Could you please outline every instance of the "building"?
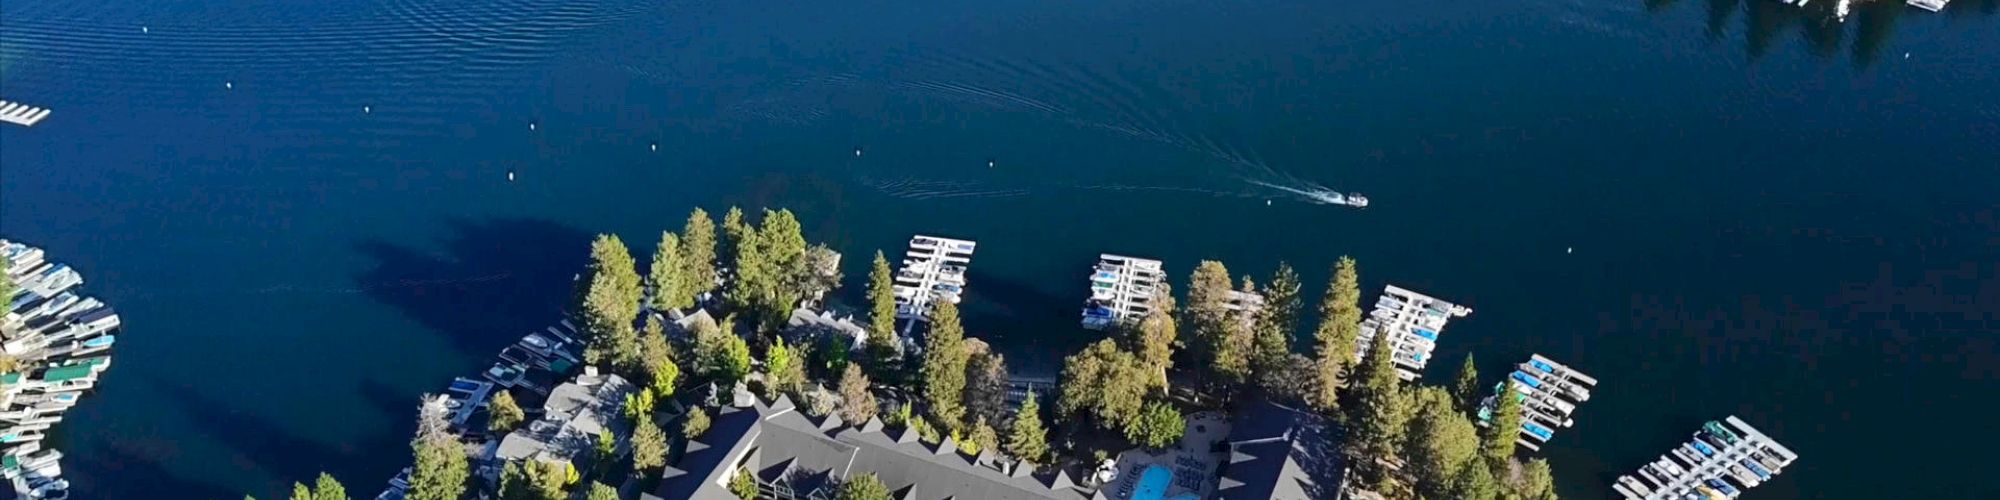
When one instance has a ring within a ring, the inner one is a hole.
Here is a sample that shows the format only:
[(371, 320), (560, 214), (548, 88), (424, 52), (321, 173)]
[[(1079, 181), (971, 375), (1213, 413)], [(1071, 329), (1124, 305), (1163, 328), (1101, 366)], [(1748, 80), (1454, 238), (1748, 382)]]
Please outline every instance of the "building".
[(621, 415), (625, 397), (636, 392), (638, 388), (617, 375), (598, 375), (593, 368), (587, 367), (584, 373), (571, 382), (561, 384), (551, 390), (544, 404), (542, 417), (504, 436), (494, 450), (493, 458), (504, 460), (536, 460), (556, 462), (586, 463), (593, 456), (598, 436), (609, 431), (620, 444), (620, 454), (628, 447), (631, 428)]
[(1331, 421), (1314, 413), (1264, 401), (1253, 406), (1234, 422), (1228, 439), (1229, 457), (1222, 466), (1215, 497), (1221, 500), (1316, 500), (1336, 498), (1344, 466), (1335, 437), (1336, 429)]
[(767, 403), (738, 386), (732, 401), (718, 410), (708, 432), (690, 444), (679, 461), (666, 467), (659, 488), (644, 499), (735, 500), (727, 485), (739, 471), (753, 474), (768, 499), (831, 499), (837, 485), (849, 478), (873, 473), (887, 485), (896, 499), (931, 500), (1088, 499), (1094, 492), (1077, 486), (1066, 472), (1042, 473), (1001, 460), (990, 449), (978, 456), (963, 455), (949, 438), (938, 444), (921, 443), (914, 430), (888, 430), (878, 418), (853, 427), (845, 424), (838, 416), (807, 417), (786, 396)]

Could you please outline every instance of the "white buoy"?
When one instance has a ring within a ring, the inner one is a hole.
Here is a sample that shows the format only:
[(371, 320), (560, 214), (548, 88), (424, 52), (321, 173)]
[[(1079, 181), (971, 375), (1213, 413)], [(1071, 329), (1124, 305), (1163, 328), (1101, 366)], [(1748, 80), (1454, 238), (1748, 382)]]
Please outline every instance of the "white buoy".
[(1907, 51), (1904, 55), (1905, 60), (1906, 59), (1909, 59), (1911, 56), (1912, 55), (1908, 52)]
[(149, 33), (149, 27), (143, 26), (142, 27), (142, 33)]
[(1272, 200), (1267, 199), (1266, 202), (1267, 207), (1272, 205)]
[(531, 122), (529, 125), (531, 130), (535, 130), (537, 129), (537, 125), (535, 123)]
[(225, 82), (225, 88), (228, 89), (233, 89), (233, 82)]
[(515, 172), (511, 170), (507, 171), (507, 179), (511, 182), (515, 180)]
[(1566, 247), (1566, 254), (1573, 254), (1573, 247)]
[(859, 157), (863, 155), (863, 153), (862, 149), (857, 148), (855, 151), (855, 157)]
[(988, 164), (989, 168), (993, 168), (996, 164), (996, 162), (995, 161), (989, 160)]
[(364, 106), (364, 114), (367, 114), (372, 113), (372, 107), (370, 106)]
[(656, 143), (651, 145), (650, 146), (651, 151), (657, 151), (658, 147)]

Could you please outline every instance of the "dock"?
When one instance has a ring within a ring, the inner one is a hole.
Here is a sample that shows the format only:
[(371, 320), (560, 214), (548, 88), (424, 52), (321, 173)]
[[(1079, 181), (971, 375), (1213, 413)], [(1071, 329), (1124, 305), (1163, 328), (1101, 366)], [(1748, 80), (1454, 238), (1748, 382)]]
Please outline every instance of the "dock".
[(121, 320), (113, 308), (96, 299), (78, 293), (85, 278), (67, 265), (49, 261), (43, 249), (0, 239), (0, 254), (6, 255), (8, 266), (2, 270), (17, 286), (17, 296), (0, 306), (0, 349), (17, 362), (15, 371), (0, 374), (0, 479), (8, 480), (18, 498), (65, 498), (69, 482), (61, 478), (61, 451), (44, 448), (44, 439), (113, 363), (109, 351), (115, 343)]
[(1389, 284), (1366, 319), (1362, 321), (1357, 341), (1355, 356), (1357, 360), (1362, 358), (1378, 337), (1385, 337), (1390, 341), (1394, 360), (1402, 380), (1415, 380), (1429, 361), (1443, 328), (1451, 318), (1469, 316), (1471, 309)]
[(1907, 4), (1913, 6), (1932, 12), (1941, 12), (1947, 5), (1950, 0), (1907, 0)]
[(1793, 451), (1735, 416), (1728, 416), (1724, 420), (1707, 422), (1688, 442), (1675, 448), (1655, 461), (1644, 465), (1636, 473), (1619, 476), (1613, 489), (1628, 500), (1660, 500), (1690, 498), (1735, 498), (1743, 491), (1772, 479), (1798, 458)]
[(1522, 427), (1516, 441), (1518, 445), (1537, 451), (1552, 437), (1555, 430), (1572, 426), (1574, 422), (1571, 417), (1579, 405), (1588, 400), (1597, 383), (1596, 379), (1572, 368), (1549, 359), (1539, 354), (1533, 354), (1529, 360), (1518, 365), (1495, 389), (1495, 394), (1482, 401), (1477, 413), (1478, 425), (1487, 427), (1498, 397), (1514, 397), (1522, 403)]
[(1152, 311), (1152, 302), (1158, 286), (1165, 278), (1162, 261), (1102, 253), (1090, 276), (1091, 295), (1082, 310), (1082, 324), (1085, 328), (1103, 331), (1135, 323)]
[(928, 321), (934, 303), (941, 300), (956, 304), (960, 301), (966, 281), (964, 275), (976, 246), (974, 241), (923, 235), (914, 235), (901, 268), (896, 274), (893, 287), (897, 304), (897, 318), (913, 322)]
[(52, 110), (4, 100), (0, 100), (0, 122), (12, 123), (26, 127), (32, 126), (49, 116)]

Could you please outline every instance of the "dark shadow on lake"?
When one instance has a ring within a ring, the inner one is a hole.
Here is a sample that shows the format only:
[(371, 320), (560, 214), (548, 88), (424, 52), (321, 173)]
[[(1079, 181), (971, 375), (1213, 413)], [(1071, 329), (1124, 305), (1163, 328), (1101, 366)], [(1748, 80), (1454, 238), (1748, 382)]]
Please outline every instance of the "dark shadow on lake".
[[(369, 296), (399, 309), (406, 316), (445, 336), (459, 351), (482, 356), (491, 355), (531, 331), (554, 323), (572, 291), (572, 279), (587, 264), (591, 234), (544, 220), (524, 219), (496, 219), (476, 222), (452, 220), (440, 254), (397, 242), (373, 241), (361, 243), (359, 250), (377, 263), (374, 268), (356, 277), (355, 281), (369, 286)], [(650, 245), (635, 249), (635, 257), (643, 261)], [(377, 286), (388, 282), (400, 286)]]
[(159, 459), (143, 456), (118, 444), (93, 448), (89, 453), (64, 457), (65, 466), (82, 467), (97, 471), (100, 477), (115, 478), (109, 481), (72, 481), (71, 498), (92, 499), (186, 498), (193, 499), (223, 499), (238, 498), (244, 494), (218, 485), (204, 483), (180, 477), (165, 469)]
[[(1846, 52), (1857, 66), (1865, 68), (1876, 63), (1896, 31), (1895, 25), (1903, 19), (1921, 18), (1927, 15), (1942, 15), (1954, 20), (1990, 16), (2000, 11), (2000, 0), (1955, 0), (1941, 13), (1934, 14), (1918, 9), (1899, 0), (1855, 1), (1844, 23), (1835, 19), (1835, 1), (1809, 2), (1803, 7), (1789, 5), (1776, 0), (1706, 0), (1705, 5), (1707, 35), (1710, 40), (1721, 40), (1729, 33), (1731, 19), (1743, 11), (1745, 52), (1753, 60), (1766, 54), (1794, 28), (1814, 55), (1824, 58), (1838, 57), (1844, 44), (1849, 48)], [(1673, 8), (1676, 2), (1669, 0), (1641, 0), (1647, 12), (1661, 14)]]
[(979, 272), (976, 267), (968, 270), (967, 305), (963, 319), (968, 337), (984, 339), (1008, 356), (1009, 369), (1017, 375), (1053, 375), (1060, 369), (1063, 357), (1103, 335), (1083, 329), (1077, 322), (1061, 320), (1057, 318), (1078, 318), (1084, 298), (1081, 294), (1082, 284), (1079, 279), (1078, 296), (1062, 297), (1047, 293), (1022, 281)]
[[(393, 432), (360, 440), (331, 444), (304, 438), (279, 425), (239, 408), (231, 402), (203, 394), (191, 387), (160, 383), (156, 388), (181, 405), (199, 432), (209, 437), (232, 453), (255, 462), (259, 468), (273, 474), (277, 483), (266, 485), (264, 492), (284, 491), (291, 481), (310, 481), (323, 471), (333, 474), (356, 492), (365, 494), (374, 488), (377, 480), (386, 479), (387, 475), (368, 474), (354, 468), (381, 454), (405, 446), (406, 440)], [(234, 498), (244, 493), (236, 492), (223, 495), (202, 494), (194, 498)], [(110, 495), (102, 498), (152, 498), (150, 494), (135, 495)]]

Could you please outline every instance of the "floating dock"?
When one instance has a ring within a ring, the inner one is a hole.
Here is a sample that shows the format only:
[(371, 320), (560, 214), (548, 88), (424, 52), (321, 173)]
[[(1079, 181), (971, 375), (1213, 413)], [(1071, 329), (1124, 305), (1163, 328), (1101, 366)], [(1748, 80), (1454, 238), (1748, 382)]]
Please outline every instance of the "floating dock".
[(1941, 12), (1947, 5), (1950, 0), (1907, 0), (1907, 4), (1933, 12)]
[(927, 321), (934, 303), (940, 300), (958, 304), (966, 284), (964, 274), (976, 247), (977, 242), (916, 234), (912, 239), (902, 267), (895, 276), (894, 291), (898, 307), (897, 318), (913, 321)]
[(1090, 276), (1091, 295), (1082, 311), (1082, 326), (1094, 330), (1108, 330), (1135, 323), (1151, 312), (1154, 295), (1165, 278), (1162, 261), (1102, 253)]
[(1390, 341), (1394, 359), (1403, 380), (1415, 380), (1428, 363), (1441, 331), (1450, 318), (1467, 316), (1473, 311), (1469, 308), (1454, 304), (1392, 285), (1388, 285), (1368, 317), (1361, 322), (1355, 356), (1358, 361), (1364, 356), (1377, 337), (1385, 337)]
[(1594, 378), (1538, 354), (1533, 354), (1529, 360), (1523, 363), (1495, 388), (1495, 395), (1487, 398), (1482, 402), (1477, 414), (1479, 426), (1487, 426), (1498, 397), (1513, 397), (1522, 402), (1522, 418), (1517, 444), (1536, 451), (1552, 437), (1555, 429), (1573, 426), (1572, 414), (1581, 403), (1588, 400), (1597, 382)]
[(34, 125), (44, 119), (51, 114), (52, 110), (4, 100), (0, 100), (0, 122), (12, 123), (26, 127)]
[(1655, 461), (1644, 465), (1634, 474), (1620, 476), (1612, 488), (1629, 500), (1727, 499), (1739, 496), (1743, 491), (1769, 481), (1798, 458), (1796, 454), (1760, 431), (1734, 416), (1730, 416), (1722, 421), (1710, 421), (1694, 434), (1692, 440), (1675, 448)]
[(9, 266), (2, 270), (17, 286), (17, 296), (0, 306), (0, 349), (17, 362), (17, 371), (0, 373), (0, 477), (9, 481), (17, 498), (66, 498), (69, 483), (61, 478), (60, 451), (43, 448), (43, 439), (111, 365), (110, 348), (114, 345), (121, 320), (113, 309), (96, 299), (77, 294), (85, 279), (75, 270), (63, 264), (47, 261), (42, 249), (0, 239), (0, 254), (5, 256)]

